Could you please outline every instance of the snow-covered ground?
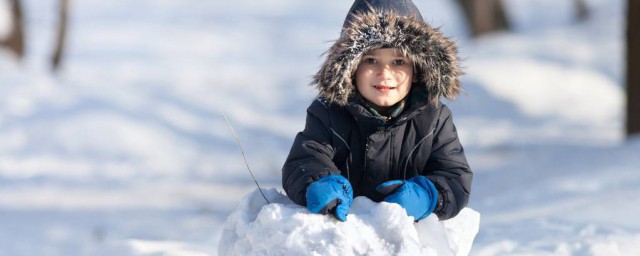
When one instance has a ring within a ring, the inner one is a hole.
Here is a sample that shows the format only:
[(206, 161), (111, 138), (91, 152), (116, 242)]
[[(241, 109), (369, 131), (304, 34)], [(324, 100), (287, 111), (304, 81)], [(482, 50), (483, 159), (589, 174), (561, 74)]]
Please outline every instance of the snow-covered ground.
[[(62, 72), (54, 75), (47, 70), (55, 29), (57, 0), (25, 0), (27, 58), (19, 63), (5, 50), (0, 51), (0, 255), (216, 255), (225, 220), (254, 187), (222, 114), (226, 114), (240, 136), (252, 169), (263, 187), (280, 188), (280, 168), (295, 134), (303, 128), (305, 109), (316, 93), (307, 85), (322, 60), (322, 54), (337, 36), (351, 1), (240, 0), (228, 1), (170, 0), (112, 1), (87, 0), (73, 1), (67, 55)], [(459, 11), (449, 0), (415, 1), (425, 18), (458, 41), (465, 70), (466, 95), (449, 104), (475, 176), (470, 207), (481, 214), (480, 227), (470, 255), (633, 255), (640, 250), (640, 138), (624, 140), (623, 38), (625, 5), (623, 0), (588, 0), (592, 18), (583, 23), (574, 22), (570, 0), (505, 0), (515, 25), (515, 33), (501, 33), (472, 42), (466, 35)], [(6, 31), (7, 19), (0, 16), (0, 35)]]

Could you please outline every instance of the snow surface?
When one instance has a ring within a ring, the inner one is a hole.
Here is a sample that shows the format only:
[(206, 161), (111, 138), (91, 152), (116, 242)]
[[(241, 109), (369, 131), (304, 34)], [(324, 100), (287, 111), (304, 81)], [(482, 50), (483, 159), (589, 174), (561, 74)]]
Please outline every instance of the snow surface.
[[(307, 85), (323, 59), (321, 55), (337, 36), (351, 1), (240, 0), (234, 1), (159, 0), (72, 1), (68, 54), (61, 73), (53, 75), (48, 69), (56, 23), (55, 0), (24, 0), (28, 56), (19, 63), (2, 48), (0, 52), (0, 255), (217, 255), (226, 219), (242, 206), (242, 198), (256, 189), (221, 113), (225, 113), (240, 136), (252, 169), (263, 188), (280, 188), (280, 170), (295, 134), (304, 127), (305, 109), (316, 93)], [(450, 0), (415, 1), (425, 18), (458, 42), (466, 73), (463, 80), (467, 93), (449, 104), (470, 164), (475, 172), (470, 207), (482, 216), (470, 255), (635, 255), (640, 249), (640, 138), (624, 139), (624, 26), (625, 0), (586, 0), (593, 14), (584, 24), (571, 20), (571, 0), (505, 0), (516, 28), (514, 33), (498, 33), (473, 42), (468, 37), (459, 11)], [(375, 209), (397, 213), (391, 208), (376, 204)]]
[(414, 222), (398, 204), (376, 203), (365, 197), (355, 197), (346, 222), (340, 222), (331, 216), (310, 213), (305, 207), (297, 205), (288, 199), (285, 194), (274, 189), (263, 191), (270, 203), (268, 204), (258, 190), (248, 195), (226, 221), (219, 244), (218, 255), (468, 255), (479, 226), (480, 214), (468, 208), (463, 209), (457, 217), (442, 222), (433, 214), (418, 222)]

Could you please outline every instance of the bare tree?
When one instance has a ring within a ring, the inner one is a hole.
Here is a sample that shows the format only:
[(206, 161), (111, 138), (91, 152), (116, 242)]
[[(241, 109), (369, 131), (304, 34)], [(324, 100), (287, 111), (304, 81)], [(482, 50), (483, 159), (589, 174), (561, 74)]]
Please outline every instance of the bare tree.
[(8, 37), (0, 42), (0, 47), (5, 47), (15, 54), (19, 59), (23, 57), (25, 53), (24, 40), (24, 29), (23, 14), (20, 0), (11, 0), (11, 5), (12, 25), (11, 31)]
[(64, 51), (66, 39), (68, 19), (68, 14), (69, 0), (59, 0), (59, 19), (58, 24), (57, 35), (55, 44), (54, 53), (52, 57), (52, 68), (55, 72), (60, 66), (61, 62)]
[(627, 97), (627, 113), (626, 129), (627, 135), (640, 134), (640, 1), (636, 0), (627, 0), (627, 40), (626, 44), (627, 50), (627, 66), (626, 75)]
[(477, 37), (490, 32), (504, 30), (508, 30), (510, 26), (506, 14), (502, 0), (456, 0), (463, 10), (473, 36)]

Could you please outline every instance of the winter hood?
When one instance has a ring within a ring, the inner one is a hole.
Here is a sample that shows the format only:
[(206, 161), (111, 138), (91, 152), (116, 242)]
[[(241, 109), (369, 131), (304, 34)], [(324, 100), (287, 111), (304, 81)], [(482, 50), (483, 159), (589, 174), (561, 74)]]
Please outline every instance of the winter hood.
[(345, 21), (341, 35), (326, 53), (327, 56), (319, 71), (314, 75), (312, 83), (319, 91), (319, 96), (330, 102), (340, 105), (345, 105), (354, 94), (356, 87), (353, 77), (363, 55), (369, 51), (381, 48), (395, 48), (408, 57), (414, 64), (415, 73), (418, 79), (412, 86), (425, 86), (428, 92), (428, 101), (437, 103), (441, 97), (453, 100), (462, 89), (459, 78), (462, 74), (458, 61), (457, 49), (453, 42), (437, 29), (424, 22), (418, 10), (410, 0), (357, 0), (353, 5)]

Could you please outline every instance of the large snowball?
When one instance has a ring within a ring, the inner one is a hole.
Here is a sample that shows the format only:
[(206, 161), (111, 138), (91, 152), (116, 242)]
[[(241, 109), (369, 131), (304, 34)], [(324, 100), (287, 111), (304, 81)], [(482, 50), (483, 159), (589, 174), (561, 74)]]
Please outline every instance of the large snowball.
[(433, 255), (468, 255), (474, 238), (478, 231), (480, 214), (469, 208), (463, 209), (457, 217), (446, 221), (439, 221), (433, 214), (417, 223), (397, 204), (384, 203), (376, 203), (365, 197), (355, 198), (346, 222), (341, 222), (328, 215), (311, 214), (307, 209), (292, 202), (280, 191), (273, 189), (262, 189), (270, 202), (268, 205), (257, 189), (246, 196), (227, 219), (218, 246), (220, 255)]

